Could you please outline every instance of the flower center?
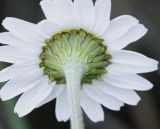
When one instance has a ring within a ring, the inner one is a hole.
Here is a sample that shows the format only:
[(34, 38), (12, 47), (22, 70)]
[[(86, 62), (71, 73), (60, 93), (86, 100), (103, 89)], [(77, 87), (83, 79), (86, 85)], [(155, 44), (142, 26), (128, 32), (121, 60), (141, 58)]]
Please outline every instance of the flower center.
[(50, 81), (54, 81), (58, 84), (65, 84), (66, 80), (64, 70), (64, 66), (70, 62), (76, 62), (81, 65), (83, 65), (85, 70), (84, 71), (81, 82), (82, 86), (85, 83), (92, 83), (93, 80), (101, 78), (107, 71), (106, 70), (106, 66), (110, 63), (109, 60), (111, 57), (107, 52), (107, 48), (103, 43), (104, 41), (96, 36), (84, 30), (80, 29), (71, 29), (73, 30), (68, 30), (58, 33), (54, 35), (49, 39), (45, 41), (45, 45), (43, 46), (42, 51), (40, 55), (40, 68), (42, 68), (44, 72), (44, 74), (48, 76)]

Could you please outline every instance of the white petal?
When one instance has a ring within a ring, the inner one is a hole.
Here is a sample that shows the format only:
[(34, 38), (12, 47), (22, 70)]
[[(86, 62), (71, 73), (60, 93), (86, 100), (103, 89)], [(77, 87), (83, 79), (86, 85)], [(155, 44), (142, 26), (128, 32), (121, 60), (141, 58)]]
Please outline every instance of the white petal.
[(14, 111), (16, 113), (20, 116), (18, 117), (22, 117), (26, 115), (31, 112), (34, 108), (36, 108), (37, 105), (47, 97), (50, 93), (52, 89), (52, 86), (50, 85), (48, 85), (48, 79), (47, 77), (43, 77), (43, 79), (41, 79), (41, 81), (32, 89), (26, 92), (21, 96), (16, 105)]
[(44, 99), (41, 103), (37, 105), (37, 109), (38, 108), (47, 103), (51, 101), (57, 97), (61, 94), (65, 87), (64, 85), (60, 85), (50, 84), (54, 87), (53, 88), (51, 92), (46, 98), (47, 99)]
[(124, 16), (120, 16), (112, 20), (109, 25), (107, 30), (103, 36), (106, 42), (106, 43), (110, 43), (118, 39), (124, 35), (124, 33), (125, 35), (127, 31), (137, 24), (138, 24), (139, 21), (135, 18), (131, 16), (127, 15), (122, 15)]
[(12, 46), (1, 46), (0, 49), (0, 61), (8, 62), (13, 63), (18, 63), (22, 62), (26, 57), (27, 59), (27, 56), (23, 54), (22, 53), (19, 48)]
[(111, 56), (112, 54), (112, 59), (110, 61), (115, 63), (130, 64), (138, 65), (147, 66), (154, 65), (158, 65), (158, 62), (155, 60), (147, 57), (139, 53), (131, 51), (123, 50), (119, 50), (115, 51), (110, 51)]
[(136, 92), (132, 90), (119, 88), (112, 85), (106, 82), (102, 81), (95, 81), (94, 84), (95, 85), (100, 89), (103, 91), (101, 92), (107, 93), (105, 94), (110, 95), (117, 98), (118, 99), (130, 105), (137, 105), (137, 104), (140, 100), (140, 98)]
[(131, 89), (143, 91), (151, 89), (153, 86), (154, 85), (147, 80), (138, 75), (134, 74), (130, 74), (122, 73), (112, 74), (109, 72), (103, 77), (105, 82), (110, 84), (116, 87), (124, 88), (127, 89)]
[(2, 25), (13, 34), (21, 39), (22, 39), (32, 44), (39, 45), (41, 46), (43, 41), (44, 41), (44, 38), (37, 33), (36, 32), (35, 27), (36, 25), (32, 23), (27, 22), (22, 20), (10, 17), (9, 17), (5, 19), (4, 18)]
[(157, 61), (147, 57), (139, 53), (134, 52), (130, 51), (122, 50), (118, 50), (120, 51), (110, 51), (111, 55), (112, 55), (112, 59), (110, 61), (113, 63), (107, 67), (107, 70), (119, 71), (133, 73), (139, 73), (150, 72), (154, 71), (158, 69), (158, 63)]
[(154, 71), (158, 69), (158, 63), (157, 61), (147, 57), (139, 53), (130, 51), (122, 50), (119, 50), (115, 51), (110, 51), (111, 55), (112, 55), (112, 59), (110, 61), (113, 63), (107, 67), (107, 70), (112, 72), (113, 71), (118, 72), (123, 71), (121, 72), (134, 73), (139, 73), (150, 72)]
[(22, 46), (23, 47), (16, 47), (20, 49), (23, 54), (28, 58), (26, 59), (37, 59), (39, 62), (39, 56), (42, 51), (42, 47), (34, 46), (30, 46), (26, 47)]
[(95, 10), (96, 16), (95, 20), (96, 18), (95, 25), (93, 31), (94, 32), (96, 32), (96, 34), (101, 35), (106, 31), (110, 21), (111, 7), (111, 0), (97, 0), (95, 4)]
[(0, 33), (0, 43), (5, 44), (7, 44), (13, 46), (21, 46), (26, 47), (30, 46), (30, 44), (15, 36), (11, 33), (9, 32), (2, 32), (4, 33)]
[[(16, 65), (11, 65), (13, 66), (10, 66), (0, 71), (0, 82), (4, 82), (9, 80), (10, 79), (15, 77), (17, 73), (21, 72), (21, 69), (17, 69), (20, 68)], [(16, 71), (16, 72), (15, 73), (15, 71)]]
[(11, 33), (9, 32), (2, 32), (4, 33), (0, 33), (0, 43), (4, 44), (8, 44), (8, 45), (16, 47), (22, 49), (22, 51), (27, 51), (27, 53), (35, 53), (41, 49), (42, 48), (36, 45), (32, 44), (31, 44), (17, 37)]
[(48, 38), (52, 38), (50, 37), (59, 30), (60, 30), (60, 29), (59, 25), (53, 23), (47, 20), (42, 20), (44, 21), (39, 22), (36, 27), (38, 33), (39, 33), (48, 39)]
[(75, 3), (73, 9), (72, 13), (73, 27), (74, 28), (82, 28), (82, 20), (79, 9), (75, 6)]
[(87, 115), (93, 122), (97, 122), (105, 120), (104, 119), (104, 113), (102, 108), (100, 104), (94, 101), (88, 97), (84, 91), (82, 91), (81, 94), (81, 105), (84, 111)]
[(22, 48), (24, 47), (7, 46), (1, 46), (0, 49), (0, 61), (12, 63), (17, 63), (15, 64), (21, 63), (25, 61), (36, 61), (38, 62), (39, 60), (39, 56), (40, 50), (39, 48), (35, 48), (33, 47), (32, 49), (28, 49), (31, 47)]
[(147, 29), (143, 26), (145, 25), (139, 24), (133, 27), (129, 30), (128, 31), (125, 35), (111, 43), (111, 41), (108, 45), (108, 48), (111, 50), (119, 50), (124, 48), (129, 44), (138, 40), (141, 38), (147, 33), (148, 29)]
[(112, 110), (120, 110), (120, 106), (121, 108), (124, 104), (119, 100), (109, 95), (107, 95), (97, 88), (97, 86), (91, 85), (93, 86), (89, 85), (85, 85), (84, 87), (84, 91), (85, 91), (87, 95), (95, 101), (102, 104), (103, 105), (108, 108)]
[(157, 70), (157, 66), (146, 66), (148, 67), (144, 66), (136, 66), (134, 65), (122, 64), (113, 63), (107, 67), (107, 70), (110, 71), (117, 73), (119, 72), (130, 73), (142, 73), (151, 72)]
[(28, 90), (34, 87), (39, 81), (43, 74), (41, 73), (43, 72), (39, 71), (41, 70), (34, 67), (31, 68), (29, 70), (29, 68), (23, 71), (21, 71), (23, 72), (11, 80), (6, 83), (4, 87), (3, 86), (1, 90), (0, 91), (0, 95), (3, 101), (8, 100)]
[(28, 71), (28, 68), (31, 68), (36, 65), (36, 61), (35, 63), (33, 62), (25, 62), (21, 64), (15, 64), (4, 69), (0, 71), (0, 82), (4, 82), (9, 80), (12, 79), (17, 76), (25, 70), (27, 69)]
[(95, 24), (95, 11), (94, 7), (93, 2), (92, 0), (74, 0), (74, 4), (77, 9), (79, 10), (82, 21), (82, 28), (90, 30), (93, 29), (93, 28)]
[(61, 94), (57, 97), (56, 104), (56, 117), (58, 121), (64, 121), (65, 122), (69, 119), (70, 115), (69, 102), (68, 103), (67, 89), (65, 88)]
[(64, 27), (66, 27), (71, 26), (72, 22), (72, 16), (73, 4), (71, 1), (72, 0), (53, 0), (55, 1), (49, 0), (42, 0), (41, 3), (40, 3), (44, 13), (47, 19)]

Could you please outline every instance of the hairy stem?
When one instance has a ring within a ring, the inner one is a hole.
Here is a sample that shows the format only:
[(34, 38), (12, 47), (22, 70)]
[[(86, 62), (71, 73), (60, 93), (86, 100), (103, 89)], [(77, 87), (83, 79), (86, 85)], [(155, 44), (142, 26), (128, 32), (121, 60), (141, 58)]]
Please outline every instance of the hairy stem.
[(71, 125), (71, 129), (84, 129), (84, 125), (83, 120), (82, 111), (80, 103), (80, 96), (81, 84), (81, 80), (84, 70), (84, 69), (83, 65), (79, 64), (75, 62), (69, 62), (68, 64), (67, 62), (67, 66), (66, 64), (64, 70), (66, 77), (67, 85), (67, 89), (69, 102), (71, 115), (70, 119)]

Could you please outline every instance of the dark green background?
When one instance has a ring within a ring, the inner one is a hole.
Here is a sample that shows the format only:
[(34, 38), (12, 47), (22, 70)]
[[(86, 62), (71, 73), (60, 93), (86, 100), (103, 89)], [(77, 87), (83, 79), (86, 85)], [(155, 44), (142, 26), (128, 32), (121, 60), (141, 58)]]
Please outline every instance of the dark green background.
[[(121, 111), (117, 112), (111, 111), (105, 108), (104, 107), (105, 113), (105, 121), (96, 124), (91, 122), (85, 115), (85, 119), (86, 129), (160, 129), (160, 76), (158, 71), (143, 75), (154, 84), (154, 88), (152, 90), (145, 92), (141, 92), (139, 93), (142, 99), (138, 106), (133, 107), (131, 106), (127, 106), (123, 107)], [(159, 61), (160, 59), (160, 0), (112, 0), (112, 18), (122, 15), (127, 14), (132, 15), (139, 19), (141, 23), (143, 23), (149, 30), (148, 34), (136, 43), (130, 45), (125, 49), (133, 50), (144, 54)], [(0, 101), (0, 129), (69, 129), (69, 122), (65, 123), (58, 123), (55, 117), (55, 101), (52, 102), (34, 111), (27, 116), (23, 118), (18, 118), (13, 112), (14, 105), (17, 99), (17, 98), (7, 102)], [(39, 4), (39, 0), (0, 0), (0, 22), (6, 17), (15, 17), (36, 23), (45, 18)], [(0, 63), (0, 67), (3, 68), (9, 64)], [(5, 31), (3, 27), (0, 25), (1, 32)]]

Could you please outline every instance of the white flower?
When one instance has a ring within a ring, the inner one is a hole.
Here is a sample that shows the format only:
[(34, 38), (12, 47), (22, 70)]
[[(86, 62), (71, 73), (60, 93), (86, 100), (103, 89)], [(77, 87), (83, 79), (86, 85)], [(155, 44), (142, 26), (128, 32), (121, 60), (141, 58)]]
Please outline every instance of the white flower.
[[(123, 15), (110, 21), (111, 0), (97, 0), (94, 6), (92, 0), (74, 0), (74, 3), (70, 0), (42, 0), (40, 4), (45, 15), (46, 19), (36, 24), (31, 23), (18, 19), (9, 17), (4, 20), (2, 24), (9, 32), (0, 33), (0, 42), (8, 45), (0, 47), (0, 61), (9, 62), (14, 64), (0, 71), (0, 81), (8, 81), (0, 92), (1, 99), (5, 101), (22, 94), (15, 107), (14, 111), (21, 117), (29, 113), (34, 109), (39, 107), (47, 103), (56, 98), (56, 116), (59, 121), (67, 121), (70, 117), (70, 111), (68, 99), (68, 95), (65, 77), (68, 76), (68, 68), (74, 66), (77, 71), (76, 76), (80, 71), (82, 82), (81, 89), (80, 102), (82, 109), (93, 122), (102, 121), (104, 118), (104, 114), (101, 105), (102, 105), (112, 110), (119, 110), (125, 103), (131, 105), (137, 105), (140, 98), (134, 90), (143, 91), (151, 89), (153, 85), (148, 81), (138, 75), (140, 73), (151, 72), (157, 69), (158, 62), (141, 54), (126, 50), (121, 50), (129, 44), (138, 40), (146, 34), (147, 30), (136, 18), (128, 15)], [(92, 54), (91, 49), (94, 48), (94, 52), (93, 57), (98, 63), (93, 65), (90, 59), (90, 63), (89, 60)], [(68, 64), (69, 60), (81, 62), (81, 64), (74, 63)], [(82, 64), (84, 66), (83, 72), (81, 69)], [(62, 46), (59, 46), (60, 42)], [(53, 54), (51, 52), (53, 48)], [(82, 44), (80, 43), (84, 40)]]

